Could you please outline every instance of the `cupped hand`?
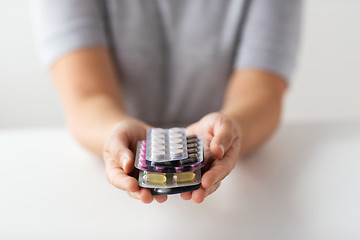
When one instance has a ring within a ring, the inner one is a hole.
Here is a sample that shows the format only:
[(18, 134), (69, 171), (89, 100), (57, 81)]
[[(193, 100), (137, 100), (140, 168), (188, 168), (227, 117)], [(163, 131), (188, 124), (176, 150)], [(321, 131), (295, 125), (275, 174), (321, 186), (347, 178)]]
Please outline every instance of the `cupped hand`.
[(138, 141), (146, 139), (146, 131), (150, 126), (142, 122), (135, 119), (127, 119), (116, 124), (113, 128), (104, 147), (103, 154), (107, 178), (110, 183), (116, 187), (125, 191), (132, 197), (140, 200), (145, 203), (151, 203), (155, 197), (157, 202), (161, 203), (167, 201), (167, 196), (159, 196), (153, 197), (151, 193), (148, 189), (139, 187), (136, 175), (136, 169), (134, 169), (134, 159), (136, 150), (136, 146)]
[(204, 144), (204, 160), (205, 162), (204, 173), (201, 180), (201, 187), (197, 190), (190, 192), (182, 193), (181, 196), (184, 200), (192, 200), (197, 203), (201, 203), (207, 196), (216, 191), (222, 181), (231, 171), (234, 167), (240, 155), (241, 141), (241, 132), (240, 128), (232, 119), (221, 113), (210, 113), (202, 118), (201, 120), (192, 124), (186, 128), (187, 135), (195, 134), (199, 136), (203, 136)]

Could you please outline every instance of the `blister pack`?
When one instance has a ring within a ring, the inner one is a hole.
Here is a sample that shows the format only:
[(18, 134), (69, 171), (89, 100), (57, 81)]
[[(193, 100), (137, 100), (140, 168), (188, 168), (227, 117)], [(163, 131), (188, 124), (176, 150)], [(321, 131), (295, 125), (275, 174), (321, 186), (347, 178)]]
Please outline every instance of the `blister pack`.
[(137, 150), (135, 160), (135, 167), (140, 170), (144, 170), (152, 172), (178, 172), (195, 170), (204, 167), (203, 154), (203, 150), (202, 137), (191, 136), (187, 138), (187, 144), (188, 158), (181, 160), (154, 162), (146, 160), (146, 155), (147, 157), (146, 150), (146, 141), (139, 141), (137, 145)]
[(188, 158), (187, 146), (185, 129), (179, 128), (164, 129), (160, 128), (155, 128), (147, 130), (146, 149), (146, 160), (153, 162), (164, 162), (180, 160)]
[(184, 128), (172, 128), (168, 129), (154, 128), (147, 131), (147, 139), (138, 142), (134, 166), (140, 170), (138, 180), (139, 186), (150, 189), (152, 195), (164, 195), (173, 194), (195, 190), (199, 188), (201, 183), (201, 169), (204, 165), (203, 146), (203, 142), (202, 137), (198, 137), (194, 135), (190, 136), (186, 136)]

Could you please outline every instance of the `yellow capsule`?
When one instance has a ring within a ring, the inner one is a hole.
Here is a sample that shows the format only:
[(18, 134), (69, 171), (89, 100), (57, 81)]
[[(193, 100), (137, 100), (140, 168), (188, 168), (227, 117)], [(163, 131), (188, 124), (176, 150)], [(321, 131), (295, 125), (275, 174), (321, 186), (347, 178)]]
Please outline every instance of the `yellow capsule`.
[(181, 182), (192, 181), (195, 177), (195, 173), (191, 171), (187, 172), (178, 173), (174, 174), (173, 178), (175, 182)]
[(144, 175), (145, 180), (151, 183), (158, 184), (163, 184), (161, 185), (165, 184), (165, 183), (167, 179), (165, 175), (165, 173), (146, 173), (148, 174)]

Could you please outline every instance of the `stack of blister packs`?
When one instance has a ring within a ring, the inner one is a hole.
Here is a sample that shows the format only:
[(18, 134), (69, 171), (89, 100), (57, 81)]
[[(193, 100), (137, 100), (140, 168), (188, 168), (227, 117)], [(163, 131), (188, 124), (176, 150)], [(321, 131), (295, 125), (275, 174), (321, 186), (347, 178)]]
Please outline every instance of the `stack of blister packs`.
[(137, 145), (137, 149), (135, 161), (135, 167), (140, 170), (138, 182), (140, 187), (149, 188), (153, 195), (165, 195), (174, 194), (196, 190), (200, 187), (201, 181), (201, 169), (204, 165), (203, 156), (203, 139), (194, 135), (186, 137), (185, 128), (174, 128), (168, 129), (154, 128), (147, 131), (147, 139), (143, 141), (139, 141)]

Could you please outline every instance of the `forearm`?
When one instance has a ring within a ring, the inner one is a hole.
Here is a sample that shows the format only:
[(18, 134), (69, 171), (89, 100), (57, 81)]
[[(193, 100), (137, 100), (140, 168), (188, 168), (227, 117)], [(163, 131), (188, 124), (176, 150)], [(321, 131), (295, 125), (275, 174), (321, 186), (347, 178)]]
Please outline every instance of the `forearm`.
[(278, 75), (256, 70), (242, 70), (234, 73), (229, 83), (224, 102), (221, 112), (234, 120), (240, 129), (241, 139), (241, 155), (247, 154), (257, 148), (268, 139), (277, 127), (280, 121), (283, 95), (286, 88), (285, 82)]
[(98, 47), (100, 48), (94, 48), (79, 50), (69, 54), (58, 60), (53, 66), (51, 70), (53, 77), (58, 88), (63, 101), (68, 126), (71, 131), (78, 141), (92, 152), (101, 155), (103, 146), (112, 127), (117, 122), (128, 118), (125, 113), (116, 74), (109, 54), (106, 48)]
[(68, 127), (76, 139), (85, 147), (98, 155), (102, 154), (103, 147), (112, 129), (116, 123), (129, 118), (120, 107), (115, 104), (114, 103), (113, 99), (110, 99), (106, 96), (93, 96), (71, 107), (66, 107), (66, 120)]

